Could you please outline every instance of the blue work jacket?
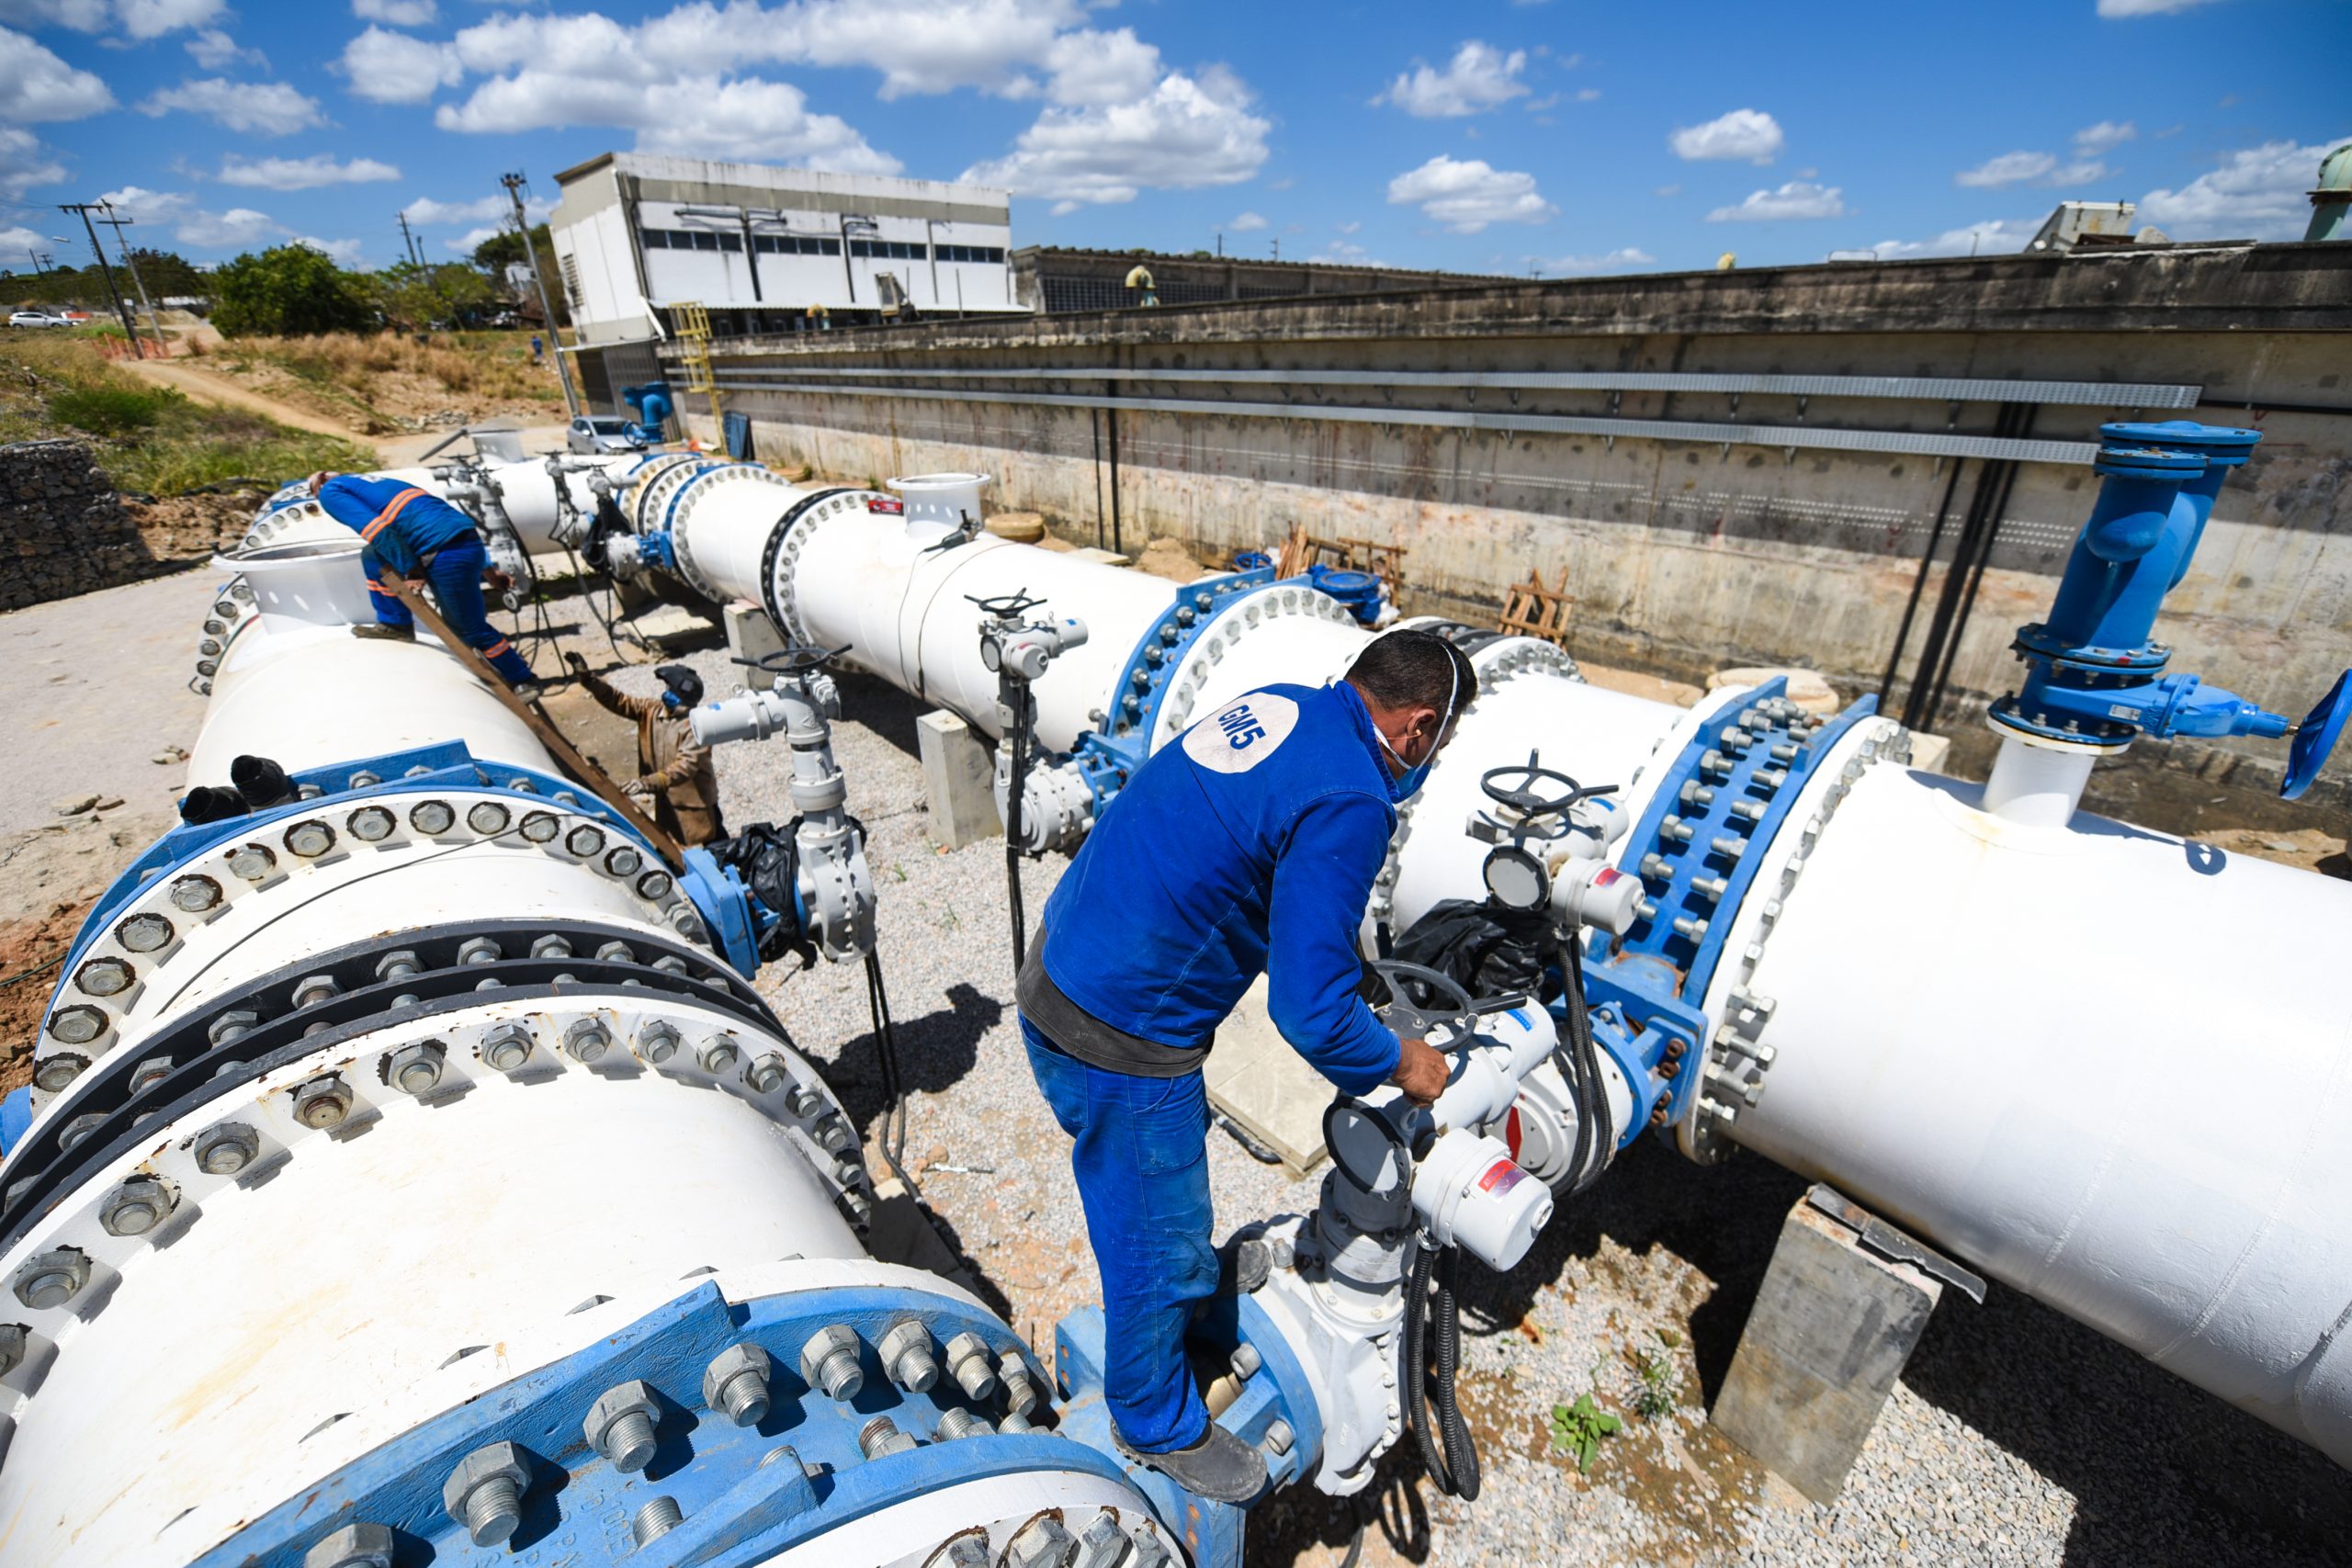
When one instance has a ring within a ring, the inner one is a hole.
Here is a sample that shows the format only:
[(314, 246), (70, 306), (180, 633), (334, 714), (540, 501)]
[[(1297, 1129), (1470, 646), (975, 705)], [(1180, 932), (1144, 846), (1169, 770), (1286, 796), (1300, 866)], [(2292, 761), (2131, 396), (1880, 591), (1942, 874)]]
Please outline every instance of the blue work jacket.
[(1363, 1094), (1395, 1075), (1401, 1046), (1359, 997), (1362, 972), (1355, 937), (1396, 822), (1396, 790), (1361, 695), (1343, 681), (1325, 688), (1273, 685), (1222, 705), (1147, 760), (1095, 826), (1044, 909), (1044, 969), (1068, 998), (1107, 1025), (1176, 1048), (1203, 1048), (1261, 971), (1268, 973), (1270, 1016), (1286, 1041), (1343, 1091)]
[(316, 499), (328, 514), (358, 533), (364, 542), (363, 560), (372, 579), (379, 563), (407, 578), (420, 575), (424, 558), (461, 536), (475, 532), (475, 524), (465, 513), (422, 489), (393, 479), (375, 479), (355, 475), (340, 475), (322, 484)]

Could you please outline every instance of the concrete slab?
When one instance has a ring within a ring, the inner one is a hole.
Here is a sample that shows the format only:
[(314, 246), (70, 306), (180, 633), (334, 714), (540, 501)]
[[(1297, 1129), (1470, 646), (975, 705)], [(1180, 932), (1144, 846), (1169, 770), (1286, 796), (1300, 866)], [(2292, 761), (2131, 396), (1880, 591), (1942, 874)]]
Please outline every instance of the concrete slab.
[[(724, 606), (720, 615), (731, 658), (756, 660), (783, 650), (786, 642), (763, 608), (738, 603)], [(742, 676), (747, 684), (755, 682), (755, 672), (746, 669)]]
[(989, 745), (957, 715), (939, 710), (919, 716), (916, 724), (919, 753), (923, 775), (928, 830), (935, 844), (954, 850), (985, 838), (1002, 836), (1003, 826), (994, 800), (994, 762)]
[(718, 630), (718, 624), (707, 615), (682, 604), (666, 603), (641, 611), (631, 617), (631, 623), (638, 633), (650, 641), (672, 647), (690, 645), (713, 637)]
[(1286, 1173), (1295, 1180), (1311, 1173), (1329, 1156), (1322, 1132), (1322, 1117), (1337, 1093), (1332, 1084), (1315, 1070), (1282, 1038), (1267, 1013), (1267, 981), (1261, 975), (1219, 1029), (1203, 1071), (1211, 1104), (1280, 1158)]

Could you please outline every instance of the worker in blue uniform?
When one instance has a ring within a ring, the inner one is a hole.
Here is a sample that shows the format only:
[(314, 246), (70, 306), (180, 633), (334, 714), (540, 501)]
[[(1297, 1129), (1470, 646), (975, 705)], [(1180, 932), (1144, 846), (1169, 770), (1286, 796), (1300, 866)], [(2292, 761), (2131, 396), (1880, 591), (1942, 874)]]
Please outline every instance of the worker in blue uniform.
[(1435, 635), (1405, 629), (1371, 643), (1341, 681), (1321, 688), (1272, 685), (1224, 704), (1145, 762), (1105, 812), (1048, 900), (1016, 988), (1023, 1034), (1035, 1076), (1059, 1124), (1075, 1141), (1071, 1160), (1101, 1279), (1106, 1320), (1105, 1400), (1122, 1449), (1202, 1496), (1243, 1502), (1262, 1488), (1267, 1470), (1258, 1451), (1210, 1419), (1182, 1350), (1187, 1320), (1217, 1286), (1205, 1145), (1209, 1116), (1201, 1068), (1216, 1028), (1261, 971), (1269, 976), (1269, 1013), (1285, 1041), (1343, 1092), (1359, 1095), (1391, 1082), (1425, 1105), (1444, 1089), (1449, 1059), (1420, 1039), (1399, 1040), (1363, 1002), (1357, 931), (1396, 821), (1396, 805), (1415, 790), (1476, 691), (1476, 675), (1461, 651)]
[(538, 695), (531, 668), (488, 620), (481, 581), (486, 572), (503, 582), (504, 575), (492, 571), (481, 538), (470, 516), (424, 489), (396, 479), (322, 473), (311, 475), (310, 491), (328, 514), (358, 533), (377, 624), (354, 627), (356, 636), (413, 639), (415, 632), (410, 609), (387, 587), (387, 577), (425, 580), (450, 630), (485, 658), (503, 679), (528, 699)]

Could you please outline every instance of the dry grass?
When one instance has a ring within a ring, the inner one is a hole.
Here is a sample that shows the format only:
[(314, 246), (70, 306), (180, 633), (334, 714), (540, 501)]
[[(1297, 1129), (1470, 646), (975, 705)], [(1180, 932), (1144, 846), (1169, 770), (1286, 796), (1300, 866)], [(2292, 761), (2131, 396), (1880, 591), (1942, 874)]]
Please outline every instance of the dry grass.
[(400, 416), (426, 412), (419, 403), (457, 408), (468, 416), (560, 405), (560, 395), (550, 370), (531, 365), (527, 333), (481, 332), (432, 334), (421, 342), (413, 335), (338, 333), (300, 338), (241, 338), (201, 351), (215, 366), (232, 374), (276, 371), (309, 391), (332, 415), (359, 414), (363, 428), (388, 429)]

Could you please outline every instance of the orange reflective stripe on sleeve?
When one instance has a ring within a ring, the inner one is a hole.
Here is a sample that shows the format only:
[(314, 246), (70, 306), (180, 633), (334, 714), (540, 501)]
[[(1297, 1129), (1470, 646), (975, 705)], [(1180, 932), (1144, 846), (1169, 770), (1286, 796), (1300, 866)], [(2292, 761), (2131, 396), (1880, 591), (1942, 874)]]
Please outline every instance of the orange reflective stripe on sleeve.
[(511, 641), (502, 637), (490, 646), (481, 650), (487, 657), (493, 658), (498, 657), (511, 650)]
[(407, 504), (425, 494), (420, 488), (412, 487), (402, 491), (374, 518), (360, 530), (364, 541), (372, 542), (378, 533), (394, 519)]

